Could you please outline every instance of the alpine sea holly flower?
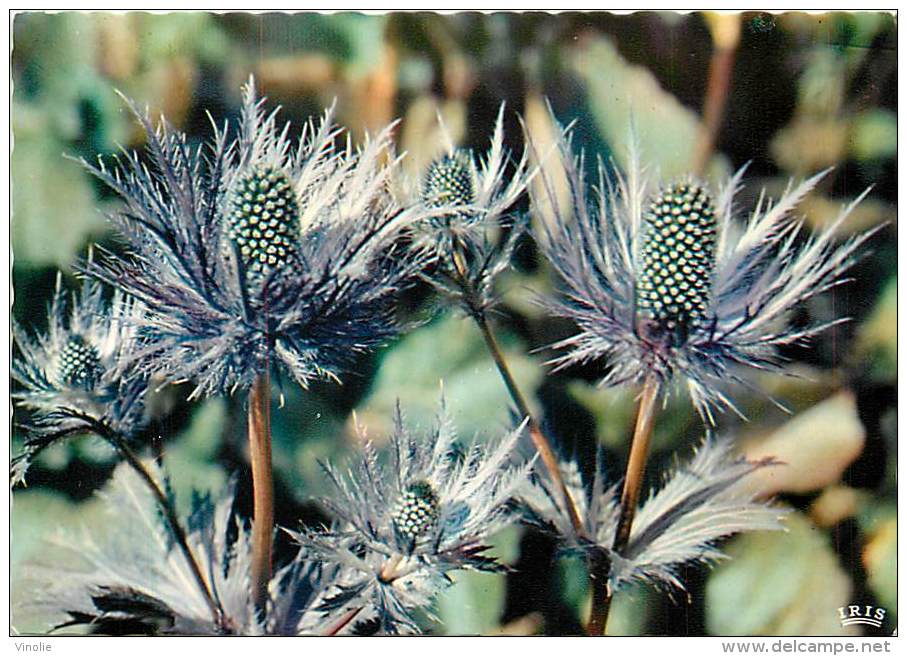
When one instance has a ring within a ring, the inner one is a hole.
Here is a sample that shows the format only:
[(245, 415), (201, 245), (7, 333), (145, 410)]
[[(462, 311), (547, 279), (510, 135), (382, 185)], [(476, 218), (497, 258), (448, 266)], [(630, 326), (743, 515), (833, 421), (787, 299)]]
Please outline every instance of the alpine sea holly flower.
[(319, 124), (307, 123), (296, 146), (291, 143), (288, 125), (280, 129), (275, 112), (266, 113), (251, 80), (244, 90), (242, 116), (235, 141), (229, 141), (226, 128), (214, 128), (214, 137), (206, 147), (190, 148), (185, 135), (173, 130), (164, 120), (156, 130), (147, 115), (137, 114), (147, 132), (148, 165), (136, 153), (127, 153), (111, 171), (103, 161), (89, 169), (120, 196), (125, 207), (109, 218), (129, 245), (129, 253), (86, 265), (86, 272), (140, 299), (149, 310), (142, 334), (145, 342), (136, 357), (142, 369), (170, 381), (193, 381), (196, 395), (230, 392), (249, 386), (278, 362), (303, 386), (315, 377), (335, 377), (354, 354), (378, 345), (399, 331), (391, 300), (421, 264), (418, 254), (393, 251), (393, 244), (401, 227), (421, 217), (420, 208), (400, 209), (385, 189), (396, 162), (386, 163), (392, 125), (358, 149), (338, 144), (339, 133), (328, 110)]
[(720, 539), (740, 532), (781, 529), (784, 511), (759, 500), (740, 482), (755, 470), (775, 464), (772, 460), (750, 462), (733, 455), (731, 441), (706, 439), (697, 449), (690, 462), (668, 474), (662, 487), (652, 492), (637, 512), (627, 547), (619, 554), (612, 549), (619, 521), (620, 503), (620, 486), (606, 484), (600, 460), (590, 482), (584, 483), (576, 462), (564, 463), (561, 468), (582, 520), (581, 532), (576, 530), (559, 494), (543, 471), (521, 495), (520, 504), (528, 522), (556, 534), (564, 543), (566, 550), (593, 556), (604, 554), (610, 563), (608, 584), (612, 592), (627, 583), (636, 580), (684, 589), (684, 585), (677, 572), (681, 565), (691, 563), (712, 563), (724, 557), (716, 544)]
[[(78, 535), (55, 536), (42, 558), (26, 564), (25, 580), (33, 585), (34, 594), (17, 610), (39, 612), (59, 630), (80, 625), (101, 633), (143, 633), (181, 635), (284, 635), (317, 634), (335, 618), (313, 611), (330, 577), (330, 568), (296, 559), (278, 571), (269, 584), (274, 593), (264, 615), (256, 612), (248, 582), (250, 573), (251, 549), (248, 526), (232, 514), (234, 498), (232, 485), (214, 498), (209, 494), (193, 494), (192, 509), (187, 519), (187, 543), (221, 612), (215, 618), (185, 559), (173, 546), (170, 530), (157, 511), (156, 503), (133, 469), (122, 463), (100, 495), (106, 506), (113, 529), (101, 535), (87, 527)], [(160, 479), (163, 471), (149, 462), (144, 465)]]
[(501, 104), (488, 152), (479, 158), (469, 149), (459, 148), (454, 145), (440, 116), (439, 121), (443, 140), (442, 151), (428, 166), (422, 174), (417, 190), (409, 189), (404, 192), (413, 200), (435, 211), (429, 219), (414, 227), (421, 228), (421, 236), (443, 249), (448, 246), (452, 237), (465, 241), (480, 240), (489, 228), (498, 227), (507, 221), (510, 209), (526, 189), (529, 177), (527, 173), (528, 154), (524, 153), (521, 159), (513, 164), (513, 171), (507, 171), (511, 158), (503, 143), (503, 122), (505, 106)]
[(417, 611), (430, 615), (430, 604), (439, 590), (449, 584), (448, 572), (460, 569), (498, 571), (503, 567), (487, 554), (487, 538), (511, 522), (508, 504), (518, 487), (527, 480), (529, 466), (510, 463), (521, 430), (514, 431), (494, 446), (476, 443), (467, 449), (458, 443), (450, 420), (443, 411), (428, 435), (416, 436), (407, 429), (398, 408), (388, 455), (380, 454), (365, 440), (361, 459), (346, 477), (326, 464), (325, 470), (336, 495), (320, 500), (335, 520), (331, 529), (301, 531), (294, 534), (306, 555), (340, 567), (330, 594), (324, 601), (323, 610), (355, 613), (357, 621), (376, 618), (383, 632), (418, 632)]
[(484, 311), (493, 304), (493, 286), (496, 276), (508, 267), (517, 241), (524, 229), (524, 221), (512, 215), (513, 206), (523, 193), (532, 175), (527, 171), (528, 157), (527, 153), (507, 171), (512, 159), (503, 144), (503, 122), (505, 105), (501, 104), (489, 150), (482, 158), (470, 150), (454, 146), (442, 119), (438, 117), (443, 138), (442, 151), (426, 168), (418, 182), (404, 181), (406, 188), (403, 193), (410, 205), (423, 206), (429, 218), (413, 225), (410, 231), (415, 242), (436, 255), (433, 269), (423, 277), (452, 298), (471, 314)]
[(15, 347), (18, 353), (11, 366), (12, 378), (21, 385), (12, 396), (26, 412), (26, 417), (18, 423), (25, 431), (25, 451), (12, 459), (12, 484), (22, 483), (28, 466), (42, 450), (63, 437), (92, 432), (92, 422), (103, 425), (123, 439), (130, 439), (146, 423), (144, 400), (147, 384), (142, 377), (122, 366), (136, 345), (136, 321), (139, 315), (137, 304), (116, 291), (109, 302), (105, 301), (101, 285), (93, 281), (83, 281), (80, 292), (74, 293), (68, 303), (62, 285), (62, 276), (58, 274), (54, 295), (49, 308), (47, 333), (30, 336), (15, 320), (12, 325)]
[(833, 243), (835, 232), (869, 190), (841, 209), (839, 215), (823, 231), (804, 237), (803, 223), (790, 217), (794, 207), (815, 187), (826, 171), (789, 188), (774, 204), (762, 197), (743, 227), (737, 225), (733, 203), (746, 167), (740, 170), (715, 194), (693, 177), (660, 184), (641, 164), (636, 146), (631, 147), (627, 172), (607, 180), (600, 163), (598, 185), (588, 190), (568, 138), (561, 132), (558, 140), (572, 206), (560, 207), (549, 180), (533, 193), (534, 204), (551, 207), (557, 220), (541, 229), (540, 244), (559, 275), (565, 290), (563, 298), (544, 302), (555, 314), (574, 320), (581, 331), (553, 346), (568, 351), (553, 361), (560, 367), (606, 357), (608, 371), (601, 384), (612, 385), (653, 381), (662, 390), (669, 381), (682, 378), (698, 411), (711, 422), (713, 407), (737, 408), (721, 388), (726, 380), (746, 385), (736, 366), (781, 371), (778, 347), (803, 342), (841, 320), (834, 320), (793, 330), (785, 324), (790, 311), (810, 298), (838, 284), (871, 232), (855, 236), (840, 244)]

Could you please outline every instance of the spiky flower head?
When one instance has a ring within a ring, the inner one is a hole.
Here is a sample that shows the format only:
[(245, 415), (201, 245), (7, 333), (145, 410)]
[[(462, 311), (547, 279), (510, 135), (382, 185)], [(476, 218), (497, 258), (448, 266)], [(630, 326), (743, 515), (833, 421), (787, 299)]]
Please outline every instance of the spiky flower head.
[(438, 591), (450, 584), (446, 573), (459, 569), (498, 571), (502, 566), (484, 553), (488, 549), (487, 538), (511, 521), (508, 504), (517, 488), (527, 480), (529, 465), (514, 465), (511, 460), (520, 432), (516, 430), (496, 444), (476, 443), (464, 450), (458, 443), (450, 420), (442, 410), (436, 425), (424, 436), (409, 432), (398, 409), (389, 452), (378, 453), (363, 436), (363, 455), (346, 477), (328, 465), (325, 469), (336, 495), (320, 500), (335, 521), (331, 530), (305, 530), (294, 534), (308, 556), (340, 567), (332, 594), (324, 600), (325, 611), (358, 610), (357, 619), (378, 618), (383, 632), (418, 632), (418, 613), (430, 615), (431, 604)]
[(57, 357), (56, 382), (62, 387), (67, 387), (89, 391), (96, 389), (100, 382), (103, 375), (103, 368), (100, 361), (100, 357), (96, 347), (89, 343), (80, 334), (71, 335)]
[(429, 481), (417, 481), (406, 486), (402, 491), (391, 513), (393, 526), (404, 539), (414, 542), (420, 537), (432, 531), (437, 524), (439, 512), (439, 503), (437, 494)]
[(58, 440), (72, 435), (92, 432), (92, 423), (102, 425), (125, 439), (131, 438), (145, 423), (144, 398), (148, 382), (136, 372), (122, 366), (137, 345), (136, 322), (141, 313), (135, 302), (116, 292), (109, 301), (105, 300), (101, 284), (85, 280), (79, 292), (68, 298), (62, 284), (62, 276), (58, 275), (54, 295), (48, 311), (48, 328), (45, 334), (30, 335), (14, 320), (12, 328), (17, 355), (12, 362), (11, 375), (21, 385), (12, 395), (25, 414), (17, 413), (17, 421), (24, 430), (25, 451), (12, 460), (12, 483), (22, 482), (29, 465), (38, 453)]
[(539, 208), (552, 208), (554, 220), (543, 224), (537, 236), (543, 250), (558, 273), (565, 292), (560, 299), (543, 301), (553, 313), (576, 321), (580, 332), (553, 345), (567, 352), (552, 361), (559, 367), (606, 358), (608, 369), (602, 385), (639, 384), (651, 378), (664, 390), (671, 381), (683, 381), (698, 411), (712, 423), (714, 407), (736, 408), (723, 389), (727, 382), (748, 385), (741, 367), (783, 371), (777, 347), (803, 342), (840, 320), (834, 320), (794, 330), (786, 326), (788, 314), (808, 299), (842, 282), (842, 274), (854, 263), (857, 251), (872, 233), (864, 233), (835, 245), (834, 234), (869, 189), (844, 208), (825, 230), (803, 238), (803, 223), (790, 217), (793, 210), (827, 172), (790, 186), (774, 204), (761, 199), (742, 229), (735, 220), (733, 201), (744, 174), (743, 168), (715, 194), (694, 178), (659, 184), (641, 165), (637, 147), (631, 146), (628, 170), (609, 179), (599, 163), (600, 183), (589, 191), (583, 178), (581, 157), (575, 157), (563, 129), (559, 131), (558, 140), (571, 206), (560, 206), (550, 181), (533, 189), (533, 203)]
[(641, 250), (641, 264), (636, 285), (636, 305), (641, 330), (653, 330), (657, 340), (664, 334), (675, 344), (682, 344), (691, 331), (706, 325), (714, 265), (714, 255), (716, 236), (716, 222), (711, 197), (704, 187), (694, 182), (669, 184), (660, 190), (651, 201), (643, 219), (644, 223)]
[(434, 160), (429, 166), (424, 176), (421, 194), (422, 201), (428, 206), (436, 209), (449, 208), (448, 213), (429, 218), (435, 228), (443, 228), (455, 221), (460, 221), (466, 224), (479, 220), (479, 215), (467, 209), (475, 204), (478, 184), (478, 176), (471, 151), (455, 149)]
[(280, 364), (301, 385), (317, 377), (335, 378), (355, 354), (377, 346), (399, 332), (393, 305), (394, 295), (412, 279), (425, 253), (391, 251), (402, 228), (424, 217), (424, 207), (400, 209), (386, 189), (397, 160), (388, 160), (393, 124), (357, 148), (341, 143), (329, 109), (320, 122), (306, 124), (297, 142), (290, 139), (289, 126), (278, 127), (277, 111), (266, 113), (251, 80), (244, 90), (242, 115), (235, 140), (229, 140), (227, 126), (215, 128), (211, 142), (197, 149), (190, 147), (185, 136), (162, 121), (156, 130), (148, 116), (135, 112), (146, 129), (150, 164), (131, 152), (110, 171), (103, 161), (89, 169), (119, 195), (124, 207), (109, 218), (131, 249), (125, 257), (111, 254), (85, 267), (87, 273), (141, 300), (148, 309), (138, 367), (165, 380), (194, 382), (196, 395), (230, 392), (248, 386), (267, 368)]
[(294, 265), (301, 266), (298, 252), (301, 229), (299, 204), (288, 177), (283, 171), (269, 167), (260, 167), (252, 170), (237, 180), (230, 196), (226, 217), (226, 238), (236, 251), (247, 289), (263, 283), (271, 273)]
[(438, 119), (441, 137), (440, 152), (425, 168), (417, 183), (400, 176), (398, 193), (406, 205), (423, 207), (429, 218), (413, 225), (410, 233), (415, 245), (434, 254), (433, 266), (423, 277), (471, 314), (484, 311), (494, 304), (494, 280), (508, 266), (517, 241), (524, 230), (523, 218), (515, 215), (514, 208), (533, 175), (528, 169), (528, 153), (524, 152), (519, 161), (513, 161), (504, 144), (503, 120), (505, 105), (499, 109), (489, 150), (481, 156), (469, 149), (455, 146), (440, 115)]
[(709, 564), (725, 557), (716, 545), (720, 539), (737, 533), (761, 530), (779, 530), (786, 511), (758, 499), (752, 490), (746, 487), (746, 477), (760, 468), (777, 464), (771, 460), (751, 462), (734, 455), (731, 442), (727, 440), (705, 439), (689, 462), (668, 473), (660, 489), (653, 490), (637, 512), (626, 549), (620, 554), (611, 551), (620, 515), (620, 485), (606, 482), (600, 456), (590, 481), (584, 481), (577, 462), (562, 462), (561, 471), (582, 522), (582, 533), (576, 530), (559, 491), (542, 470), (524, 490), (519, 503), (528, 522), (559, 537), (567, 551), (606, 557), (610, 565), (608, 584), (612, 591), (634, 580), (684, 589), (678, 570), (685, 564)]
[(499, 110), (489, 149), (483, 156), (477, 156), (471, 149), (455, 146), (440, 113), (438, 119), (441, 138), (440, 151), (423, 171), (417, 184), (401, 178), (402, 188), (400, 192), (407, 204), (420, 204), (431, 210), (430, 219), (413, 227), (415, 234), (423, 242), (442, 249), (448, 247), (452, 237), (465, 242), (479, 242), (488, 236), (488, 231), (497, 229), (507, 222), (512, 207), (525, 190), (530, 176), (527, 172), (528, 156), (525, 152), (520, 161), (512, 163), (513, 171), (507, 172), (512, 158), (503, 143), (503, 123), (505, 106), (502, 104)]
[[(191, 512), (179, 520), (186, 528), (186, 541), (219, 611), (213, 613), (182, 552), (173, 546), (173, 538), (148, 488), (131, 467), (121, 463), (99, 495), (108, 513), (108, 530), (85, 526), (80, 531), (52, 536), (22, 568), (20, 582), (34, 592), (12, 610), (42, 616), (58, 633), (79, 625), (101, 634), (145, 633), (158, 635), (319, 635), (340, 618), (314, 609), (322, 601), (332, 568), (297, 558), (276, 571), (270, 583), (270, 597), (263, 614), (256, 611), (248, 583), (251, 557), (251, 540), (247, 524), (233, 514), (234, 484), (213, 493), (193, 492)], [(142, 464), (167, 489), (165, 470), (150, 461)]]

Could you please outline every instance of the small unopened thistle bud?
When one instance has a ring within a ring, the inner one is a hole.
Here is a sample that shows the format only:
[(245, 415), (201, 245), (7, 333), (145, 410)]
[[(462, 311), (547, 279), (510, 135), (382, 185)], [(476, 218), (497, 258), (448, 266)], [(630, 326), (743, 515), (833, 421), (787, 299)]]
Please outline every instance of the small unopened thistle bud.
[(438, 496), (428, 481), (418, 481), (407, 486), (403, 491), (392, 512), (392, 519), (397, 532), (402, 536), (412, 541), (429, 532), (436, 524), (439, 514), (439, 507)]
[(269, 167), (256, 169), (239, 179), (231, 198), (228, 210), (226, 234), (241, 260), (244, 269), (252, 279), (260, 279), (290, 261), (297, 247), (299, 228), (299, 206), (293, 188), (285, 173)]
[(636, 282), (636, 307), (638, 316), (644, 320), (646, 332), (658, 337), (669, 337), (674, 344), (684, 344), (691, 328), (706, 323), (715, 261), (716, 221), (710, 196), (703, 187), (691, 182), (683, 182), (666, 186), (651, 202), (644, 219), (642, 250), (642, 266)]
[(103, 374), (100, 358), (96, 348), (77, 335), (72, 335), (60, 353), (56, 373), (58, 382), (61, 386), (82, 389), (90, 391), (97, 387)]
[[(425, 204), (433, 208), (448, 206), (470, 206), (476, 201), (476, 186), (473, 168), (472, 155), (466, 150), (458, 150), (451, 154), (446, 154), (432, 162), (425, 175), (422, 188), (422, 199)], [(452, 219), (457, 218), (468, 221), (475, 217), (469, 211), (457, 211), (441, 217), (432, 218), (432, 223), (439, 226), (445, 225)]]

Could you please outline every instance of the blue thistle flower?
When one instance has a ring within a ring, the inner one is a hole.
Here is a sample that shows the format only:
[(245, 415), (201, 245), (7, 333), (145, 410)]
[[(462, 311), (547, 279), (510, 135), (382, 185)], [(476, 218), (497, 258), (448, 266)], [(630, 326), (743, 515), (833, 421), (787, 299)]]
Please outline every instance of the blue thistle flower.
[(628, 171), (608, 180), (599, 164), (599, 183), (589, 191), (582, 175), (582, 158), (574, 158), (569, 140), (561, 129), (557, 138), (571, 206), (560, 206), (551, 181), (532, 191), (535, 206), (553, 209), (554, 223), (544, 224), (538, 235), (540, 245), (561, 279), (565, 294), (559, 299), (542, 301), (553, 313), (574, 320), (580, 332), (553, 345), (567, 352), (552, 361), (559, 368), (606, 357), (608, 371), (600, 384), (616, 385), (654, 380), (662, 390), (673, 380), (682, 379), (698, 411), (712, 424), (714, 407), (737, 408), (721, 388), (728, 382), (749, 386), (738, 366), (782, 372), (778, 347), (802, 342), (841, 321), (835, 320), (798, 329), (785, 327), (786, 316), (804, 301), (844, 281), (841, 275), (854, 263), (857, 251), (875, 231), (865, 232), (836, 246), (833, 235), (869, 190), (844, 207), (827, 228), (801, 241), (802, 223), (789, 217), (792, 211), (828, 171), (792, 186), (774, 203), (761, 198), (742, 230), (734, 220), (733, 199), (740, 186), (745, 166), (715, 195), (702, 183), (690, 178), (659, 185), (642, 166), (635, 146), (631, 149)]
[(469, 209), (477, 200), (478, 175), (472, 153), (462, 149), (454, 149), (431, 162), (423, 178), (421, 194), (422, 201), (427, 205), (434, 208), (448, 208), (447, 212), (436, 217), (428, 219), (434, 228), (453, 227), (458, 221), (468, 226), (480, 220), (480, 214)]
[(499, 109), (488, 152), (479, 157), (469, 149), (455, 147), (439, 114), (438, 119), (443, 142), (441, 152), (425, 169), (418, 183), (403, 180), (405, 204), (422, 208), (428, 218), (413, 225), (409, 231), (416, 245), (434, 254), (434, 267), (422, 276), (470, 314), (483, 313), (494, 304), (494, 279), (509, 266), (514, 248), (525, 227), (523, 218), (514, 216), (512, 208), (525, 191), (533, 173), (528, 171), (528, 152), (515, 162), (509, 175), (507, 169), (512, 157), (503, 144), (504, 104)]
[(104, 161), (89, 169), (119, 195), (125, 207), (109, 218), (129, 246), (129, 253), (122, 257), (107, 253), (102, 260), (85, 266), (85, 272), (141, 300), (147, 309), (142, 347), (136, 357), (140, 369), (169, 381), (193, 381), (196, 395), (231, 392), (249, 386), (264, 370), (279, 363), (303, 387), (316, 377), (336, 378), (354, 354), (376, 347), (400, 331), (392, 303), (394, 295), (410, 281), (425, 254), (395, 252), (393, 246), (401, 228), (422, 216), (420, 208), (400, 209), (386, 189), (396, 161), (386, 164), (393, 124), (357, 150), (336, 145), (340, 131), (332, 124), (332, 110), (327, 111), (319, 124), (307, 123), (296, 146), (291, 144), (288, 125), (279, 130), (275, 111), (266, 114), (250, 80), (244, 91), (242, 116), (236, 140), (228, 141), (227, 128), (215, 128), (211, 143), (196, 149), (164, 121), (155, 131), (148, 116), (136, 113), (147, 132), (149, 165), (130, 152), (110, 171)]
[(23, 482), (28, 467), (40, 452), (57, 441), (71, 436), (93, 432), (93, 425), (102, 425), (128, 441), (144, 426), (146, 419), (144, 401), (148, 382), (135, 371), (123, 366), (137, 344), (136, 323), (141, 312), (137, 303), (116, 292), (108, 303), (104, 298), (102, 285), (86, 279), (68, 303), (62, 284), (62, 276), (58, 274), (55, 291), (49, 307), (47, 334), (29, 335), (15, 320), (11, 326), (17, 355), (12, 362), (11, 375), (21, 386), (11, 395), (27, 413), (18, 423), (25, 431), (25, 451), (12, 459), (12, 485)]
[(478, 159), (470, 149), (455, 147), (440, 114), (438, 118), (442, 138), (441, 151), (424, 170), (417, 184), (405, 179), (403, 193), (409, 204), (421, 204), (430, 210), (429, 219), (413, 226), (417, 236), (426, 242), (442, 248), (449, 246), (451, 235), (462, 241), (481, 241), (488, 231), (507, 223), (509, 211), (525, 190), (531, 176), (527, 172), (528, 152), (515, 164), (507, 182), (507, 167), (512, 158), (503, 143), (503, 122), (505, 105), (501, 104), (488, 151)]
[(528, 480), (529, 466), (510, 463), (521, 431), (516, 430), (492, 447), (477, 443), (464, 451), (457, 443), (452, 424), (443, 409), (437, 423), (427, 435), (416, 437), (407, 429), (398, 408), (387, 459), (365, 440), (361, 459), (346, 477), (327, 464), (325, 470), (336, 495), (320, 500), (335, 520), (331, 529), (293, 532), (307, 557), (340, 567), (331, 593), (322, 604), (324, 611), (356, 611), (358, 621), (377, 618), (384, 633), (418, 632), (417, 610), (429, 615), (435, 594), (449, 583), (448, 572), (460, 569), (500, 571), (503, 567), (487, 554), (487, 538), (508, 524), (511, 519), (508, 504), (518, 488)]

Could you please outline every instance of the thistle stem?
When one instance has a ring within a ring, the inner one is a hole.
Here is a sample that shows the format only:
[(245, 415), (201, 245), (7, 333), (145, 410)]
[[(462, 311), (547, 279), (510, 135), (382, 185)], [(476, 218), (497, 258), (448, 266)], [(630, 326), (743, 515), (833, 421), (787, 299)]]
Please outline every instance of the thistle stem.
[(452, 258), (456, 272), (458, 284), (462, 287), (470, 312), (483, 337), (487, 348), (495, 364), (513, 402), (520, 416), (526, 419), (530, 438), (552, 481), (560, 493), (574, 529), (579, 536), (584, 534), (583, 524), (571, 495), (561, 475), (556, 457), (553, 450), (533, 416), (526, 400), (514, 378), (487, 318), (487, 313), (480, 303), (476, 301), (474, 289), (469, 280), (458, 243), (454, 238), (452, 245)]
[(706, 94), (699, 137), (695, 146), (691, 170), (694, 175), (701, 176), (704, 172), (715, 146), (721, 125), (730, 88), (735, 55), (740, 39), (740, 18), (734, 15), (722, 14), (713, 17), (710, 26), (713, 38), (714, 48), (710, 62)]
[(381, 569), (379, 576), (379, 580), (383, 583), (392, 583), (397, 575), (397, 569), (404, 558), (399, 554), (395, 554), (385, 562)]
[(530, 438), (550, 477), (563, 498), (564, 503), (575, 531), (579, 534), (584, 533), (583, 525), (575, 504), (561, 475), (556, 457), (552, 448), (532, 415), (524, 396), (517, 385), (489, 324), (486, 317), (482, 314), (475, 316), (475, 321), (482, 334), (488, 349), (515, 405), (519, 414), (527, 419), (527, 427)]
[(628, 544), (633, 521), (638, 503), (655, 415), (655, 402), (657, 398), (658, 386), (657, 382), (650, 378), (644, 384), (639, 403), (636, 421), (621, 497), (621, 512), (612, 549), (620, 554)]
[[(645, 381), (640, 397), (635, 425), (621, 494), (619, 518), (611, 551), (620, 555), (627, 547), (638, 503), (655, 415), (655, 404), (658, 393), (658, 383), (654, 378), (650, 378)], [(611, 606), (612, 594), (608, 582), (610, 574), (610, 559), (603, 554), (592, 561), (590, 575), (593, 593), (593, 601), (587, 631), (588, 635), (604, 635)]]
[(135, 453), (128, 446), (125, 441), (110, 433), (104, 434), (120, 453), (126, 462), (138, 475), (152, 493), (170, 532), (177, 546), (184, 557), (188, 565), (193, 578), (203, 595), (215, 623), (220, 627), (225, 627), (226, 615), (220, 603), (212, 593), (190, 548), (186, 534), (179, 522), (177, 515), (172, 505), (157, 482)]
[(272, 550), (274, 515), (273, 502), (273, 488), (271, 456), (270, 415), (270, 389), (269, 374), (267, 370), (255, 379), (249, 392), (248, 405), (248, 435), (253, 487), (253, 520), (252, 525), (251, 588), (256, 607), (261, 610), (265, 607), (272, 566)]
[(326, 630), (322, 635), (325, 636), (335, 636), (344, 628), (352, 622), (355, 618), (363, 609), (362, 607), (357, 607), (348, 611), (333, 625)]

